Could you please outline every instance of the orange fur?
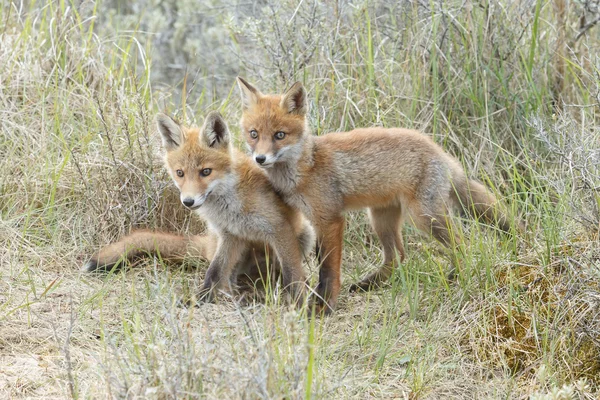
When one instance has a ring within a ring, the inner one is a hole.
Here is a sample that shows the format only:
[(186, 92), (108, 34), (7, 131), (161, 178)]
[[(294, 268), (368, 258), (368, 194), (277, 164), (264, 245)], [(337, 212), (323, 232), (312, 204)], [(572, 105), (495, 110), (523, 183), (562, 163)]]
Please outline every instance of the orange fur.
[(243, 79), (237, 78), (242, 95), (243, 111), (240, 128), (255, 160), (262, 165), (275, 189), (281, 194), (286, 202), (304, 213), (316, 229), (321, 262), (320, 281), (316, 291), (320, 297), (319, 306), (331, 309), (335, 306), (340, 289), (341, 248), (344, 223), (343, 214), (346, 210), (368, 208), (372, 224), (383, 246), (384, 265), (377, 271), (351, 287), (351, 290), (376, 288), (392, 274), (395, 254), (404, 258), (401, 227), (405, 221), (411, 221), (421, 230), (429, 233), (447, 246), (457, 245), (459, 240), (452, 232), (448, 215), (451, 208), (459, 207), (487, 221), (495, 222), (504, 230), (510, 229), (506, 216), (499, 211), (495, 197), (481, 184), (467, 178), (458, 161), (446, 153), (428, 137), (416, 131), (401, 129), (372, 128), (333, 133), (317, 137), (311, 135), (306, 121), (307, 95), (300, 83), (295, 83), (284, 95), (265, 95)]
[(182, 127), (166, 115), (159, 114), (157, 121), (165, 150), (165, 166), (179, 189), (182, 202), (205, 218), (209, 226), (209, 234), (202, 236), (185, 236), (168, 233), (145, 231), (135, 231), (116, 242), (105, 246), (86, 263), (84, 270), (108, 269), (124, 261), (129, 261), (151, 254), (156, 254), (165, 259), (181, 262), (187, 255), (211, 261), (201, 295), (207, 299), (212, 299), (218, 290), (230, 291), (239, 275), (246, 275), (253, 281), (266, 276), (268, 259), (276, 259), (271, 272), (280, 273), (284, 284), (298, 302), (303, 298), (304, 274), (302, 267), (302, 257), (311, 251), (314, 240), (312, 229), (302, 215), (284, 203), (274, 191), (265, 173), (245, 156), (229, 147), (229, 130), (218, 113), (212, 113), (207, 116), (203, 129)]
[(167, 116), (161, 114), (157, 119), (166, 152), (165, 165), (180, 191), (182, 203), (191, 209), (196, 210), (208, 223), (211, 230), (217, 234), (218, 240), (216, 251), (209, 267), (203, 287), (203, 297), (212, 298), (217, 290), (227, 290), (236, 266), (257, 240), (270, 246), (276, 255), (280, 266), (284, 285), (296, 300), (302, 301), (305, 277), (302, 267), (302, 255), (311, 245), (312, 230), (300, 213), (287, 205), (273, 189), (265, 173), (244, 155), (232, 149), (230, 142), (230, 134), (225, 122), (218, 113), (213, 112), (207, 116), (202, 129), (179, 126)]
[(90, 272), (99, 269), (106, 270), (111, 269), (117, 264), (127, 261), (131, 261), (151, 254), (155, 254), (166, 260), (180, 262), (188, 255), (206, 260), (211, 260), (216, 249), (217, 239), (215, 235), (197, 236), (186, 236), (168, 233), (138, 230), (104, 247), (85, 264), (84, 271)]

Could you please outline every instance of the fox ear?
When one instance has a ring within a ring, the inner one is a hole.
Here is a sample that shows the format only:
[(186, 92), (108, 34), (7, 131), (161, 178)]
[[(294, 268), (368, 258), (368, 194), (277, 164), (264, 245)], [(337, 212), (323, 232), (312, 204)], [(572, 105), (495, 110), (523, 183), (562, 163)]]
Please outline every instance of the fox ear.
[(158, 113), (156, 117), (157, 126), (162, 138), (163, 147), (169, 151), (174, 149), (178, 147), (182, 144), (184, 138), (183, 133), (178, 123), (166, 114)]
[(220, 113), (216, 111), (212, 111), (207, 115), (201, 131), (201, 139), (206, 146), (217, 149), (228, 149), (230, 138), (230, 133), (227, 125)]
[(308, 106), (307, 103), (307, 95), (305, 90), (301, 82), (295, 82), (292, 86), (283, 96), (279, 105), (290, 114), (306, 115)]
[(237, 78), (237, 82), (240, 89), (242, 102), (242, 107), (244, 111), (251, 107), (252, 105), (256, 104), (259, 98), (263, 94), (259, 90), (249, 83), (244, 79), (238, 76)]

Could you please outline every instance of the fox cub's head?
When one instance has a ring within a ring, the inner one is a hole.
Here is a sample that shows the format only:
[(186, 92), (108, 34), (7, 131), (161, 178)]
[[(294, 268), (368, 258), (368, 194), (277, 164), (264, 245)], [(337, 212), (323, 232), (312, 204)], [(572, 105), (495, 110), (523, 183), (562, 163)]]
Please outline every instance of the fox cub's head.
[(168, 116), (164, 114), (158, 114), (156, 119), (163, 146), (166, 151), (165, 165), (179, 190), (181, 202), (187, 207), (193, 210), (198, 209), (212, 193), (218, 193), (220, 187), (227, 179), (231, 171), (231, 155), (229, 150), (230, 134), (226, 123), (218, 112), (212, 112), (207, 115), (203, 126), (200, 130), (196, 128), (188, 128), (181, 126)]
[(243, 112), (241, 123), (242, 132), (254, 159), (258, 164), (264, 167), (270, 167), (279, 162), (293, 162), (298, 160), (302, 153), (304, 138), (308, 131), (306, 127), (307, 99), (306, 91), (300, 82), (295, 83), (284, 95), (264, 95), (256, 88), (238, 76), (237, 80), (241, 93)]

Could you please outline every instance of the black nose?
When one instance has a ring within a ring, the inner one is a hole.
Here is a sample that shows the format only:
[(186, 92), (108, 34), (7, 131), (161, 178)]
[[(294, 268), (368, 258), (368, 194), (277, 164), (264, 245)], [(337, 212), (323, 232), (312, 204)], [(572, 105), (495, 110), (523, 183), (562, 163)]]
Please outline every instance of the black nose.
[(194, 199), (190, 198), (187, 198), (182, 201), (182, 203), (187, 207), (191, 207), (194, 203), (195, 202)]
[(266, 156), (264, 155), (257, 155), (255, 158), (256, 162), (260, 164), (263, 164), (266, 160)]

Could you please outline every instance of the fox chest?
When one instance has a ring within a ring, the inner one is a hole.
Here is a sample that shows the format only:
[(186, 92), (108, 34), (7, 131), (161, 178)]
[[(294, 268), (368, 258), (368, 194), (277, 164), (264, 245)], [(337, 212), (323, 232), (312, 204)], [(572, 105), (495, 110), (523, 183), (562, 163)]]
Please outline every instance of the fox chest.
[(221, 234), (226, 233), (247, 240), (265, 240), (274, 234), (274, 228), (265, 218), (259, 215), (251, 213), (245, 213), (230, 209), (224, 209), (220, 207), (207, 207), (201, 214), (207, 221), (213, 230)]
[(287, 193), (282, 194), (283, 200), (291, 207), (300, 211), (304, 214), (307, 219), (311, 220), (314, 214), (313, 210), (313, 206), (309, 203), (305, 197), (299, 193), (295, 192)]

